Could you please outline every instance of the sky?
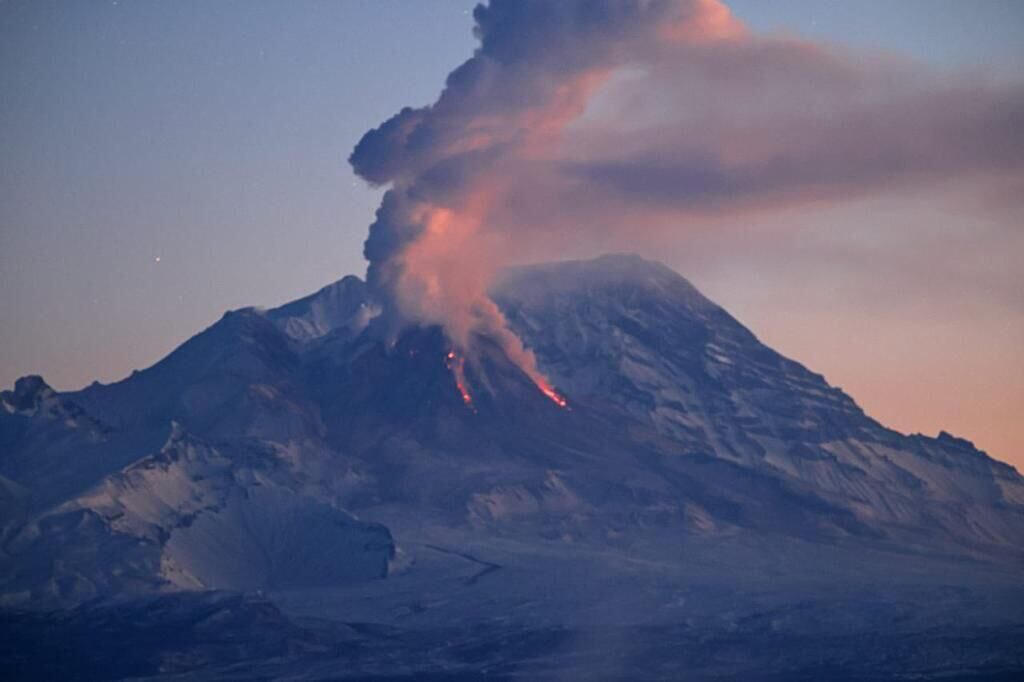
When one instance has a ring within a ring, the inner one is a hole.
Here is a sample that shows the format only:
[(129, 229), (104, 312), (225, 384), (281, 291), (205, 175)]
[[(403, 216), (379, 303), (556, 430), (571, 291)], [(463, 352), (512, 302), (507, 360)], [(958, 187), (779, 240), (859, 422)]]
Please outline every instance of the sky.
[[(0, 262), (0, 385), (9, 386), (18, 376), (37, 372), (61, 390), (116, 380), (155, 361), (233, 307), (281, 304), (366, 267), (361, 248), (383, 192), (356, 174), (347, 159), (364, 134), (407, 106), (420, 107), (436, 101), (450, 72), (474, 53), (472, 2), (364, 0), (329, 2), (66, 2), (0, 1)], [(822, 373), (883, 423), (906, 432), (952, 431), (1004, 460), (1024, 468), (1024, 361), (1024, 277), (1018, 272), (1024, 249), (1020, 174), (999, 174), (982, 162), (963, 172), (943, 155), (918, 161), (949, 169), (924, 183), (897, 177), (880, 188), (838, 183), (838, 191), (803, 201), (687, 216), (691, 229), (654, 231), (632, 241), (610, 230), (570, 235), (556, 248), (534, 249), (560, 257), (629, 249), (656, 257), (681, 272), (773, 347)], [(1004, 83), (1017, 85), (1024, 70), (1024, 8), (1019, 2), (734, 0), (728, 7), (749, 31), (781, 41), (808, 40), (861, 55), (857, 73), (908, 72), (914, 84), (925, 79), (984, 85), (981, 101)], [(922, 120), (950, 131), (940, 106)], [(611, 105), (587, 110), (596, 119), (613, 117), (614, 96)], [(582, 125), (578, 137), (587, 153), (599, 154)], [(998, 131), (978, 144), (998, 156)], [(648, 106), (654, 118), (672, 104), (653, 100)], [(636, 202), (652, 203), (653, 176)], [(998, 127), (999, 117), (979, 123), (982, 132)]]

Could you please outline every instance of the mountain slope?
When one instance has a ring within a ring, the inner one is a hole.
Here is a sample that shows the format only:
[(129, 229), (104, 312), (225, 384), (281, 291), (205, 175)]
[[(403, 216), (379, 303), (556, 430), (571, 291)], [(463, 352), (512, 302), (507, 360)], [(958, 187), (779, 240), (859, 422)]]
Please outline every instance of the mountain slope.
[(31, 517), (23, 524), (7, 530), (4, 547), (8, 562), (0, 579), (2, 591), (37, 604), (56, 604), (101, 595), (173, 589), (258, 589), (341, 584), (384, 577), (394, 550), (390, 533), (380, 525), (363, 523), (307, 489), (273, 446), (250, 442), (218, 449), (187, 434), (176, 423), (166, 444), (155, 454), (146, 456), (73, 499)]
[(708, 453), (807, 487), (820, 498), (840, 505), (870, 525), (885, 524), (904, 541), (919, 541), (922, 533), (944, 534), (957, 542), (990, 542), (1011, 547), (1021, 545), (1022, 477), (1011, 467), (986, 456), (967, 441), (942, 435), (938, 438), (905, 437), (868, 418), (849, 396), (828, 385), (822, 377), (765, 347), (750, 332), (671, 270), (634, 257), (608, 257), (596, 261), (534, 267), (510, 274), (500, 286), (498, 296), (514, 327), (538, 354), (558, 385), (578, 401), (610, 402), (609, 410), (626, 412), (671, 439), (674, 452)]
[[(350, 277), (285, 307), (233, 311), (153, 366), (119, 382), (59, 395), (35, 377), (0, 395), (0, 509), (7, 510), (0, 534), (0, 589), (10, 604), (73, 604), (97, 595), (203, 588), (297, 590), (352, 585), (401, 614), (419, 592), (463, 590), (485, 575), (525, 610), (552, 573), (575, 574), (597, 592), (615, 594), (622, 580), (663, 585), (694, 575), (749, 581), (754, 565), (784, 583), (797, 583), (843, 558), (876, 584), (901, 567), (915, 577), (927, 566), (958, 576), (965, 561), (984, 583), (1019, 571), (1024, 543), (1024, 482), (1017, 472), (955, 437), (904, 436), (878, 424), (824, 378), (773, 351), (680, 276), (664, 267), (629, 255), (538, 266), (508, 272), (495, 287), (494, 297), (570, 406), (563, 410), (544, 396), (490, 339), (479, 338), (464, 370), (472, 405), (465, 404), (449, 366), (451, 349), (437, 328), (410, 328), (394, 339), (376, 323), (379, 306), (361, 281)], [(677, 613), (656, 597), (645, 613)], [(489, 600), (478, 615), (499, 607)]]

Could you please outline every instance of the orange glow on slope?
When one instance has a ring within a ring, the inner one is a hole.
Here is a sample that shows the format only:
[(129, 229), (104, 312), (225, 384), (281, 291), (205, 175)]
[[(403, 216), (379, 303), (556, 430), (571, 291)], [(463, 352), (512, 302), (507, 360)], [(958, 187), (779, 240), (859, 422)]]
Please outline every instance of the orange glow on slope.
[(502, 116), (479, 115), (447, 142), (442, 154), (445, 158), (472, 150), (516, 149), (472, 175), (472, 181), (441, 201), (431, 200), (431, 196), (408, 195), (406, 220), (420, 229), (413, 240), (391, 257), (395, 278), (391, 283), (395, 302), (403, 318), (441, 325), (450, 343), (460, 351), (447, 361), (467, 404), (471, 404), (464, 379), (464, 353), (472, 352), (474, 336), (483, 335), (498, 343), (508, 358), (532, 379), (549, 399), (564, 407), (566, 402), (551, 387), (537, 367), (535, 357), (511, 331), (500, 309), (487, 295), (496, 273), (509, 261), (509, 244), (490, 218), (494, 209), (506, 205), (507, 174), (522, 160), (542, 160), (568, 124), (583, 113), (590, 95), (610, 77), (609, 69), (591, 69), (556, 85), (534, 106), (513, 109), (513, 122)]
[(542, 393), (561, 408), (567, 408), (568, 406), (567, 400), (559, 394), (549, 385), (544, 381), (535, 379), (536, 384)]
[(464, 358), (453, 351), (449, 351), (446, 356), (446, 366), (452, 372), (456, 386), (464, 403), (471, 408), (473, 407), (472, 397), (468, 390), (466, 381), (464, 368), (465, 362)]

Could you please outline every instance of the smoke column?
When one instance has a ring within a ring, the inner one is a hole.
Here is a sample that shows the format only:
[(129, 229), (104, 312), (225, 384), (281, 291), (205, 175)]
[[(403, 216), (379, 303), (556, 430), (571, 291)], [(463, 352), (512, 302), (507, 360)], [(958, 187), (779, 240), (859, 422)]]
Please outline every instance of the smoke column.
[(357, 174), (373, 185), (387, 188), (365, 244), (368, 283), (385, 305), (384, 320), (394, 332), (409, 324), (439, 324), (461, 356), (472, 362), (475, 337), (489, 337), (557, 403), (532, 354), (510, 330), (488, 292), (494, 276), (513, 261), (565, 252), (590, 241), (634, 249), (645, 235), (667, 230), (675, 240), (706, 227), (744, 220), (750, 213), (824, 201), (836, 201), (957, 178), (996, 177), (1018, 182), (1024, 166), (1024, 88), (935, 72), (885, 55), (856, 55), (790, 37), (753, 35), (717, 0), (492, 0), (473, 11), (479, 48), (449, 75), (437, 102), (423, 108), (406, 108), (363, 136), (349, 159)]
[(388, 186), (365, 245), (369, 284), (387, 304), (386, 318), (395, 329), (410, 323), (438, 324), (462, 353), (472, 353), (474, 335), (484, 335), (500, 344), (506, 353), (552, 400), (561, 401), (537, 367), (533, 353), (510, 331), (502, 314), (487, 293), (494, 274), (504, 265), (508, 234), (492, 223), (496, 207), (508, 208), (507, 183), (521, 165), (540, 158), (557, 143), (565, 127), (582, 114), (591, 95), (606, 80), (615, 66), (630, 58), (636, 47), (659, 41), (673, 41), (730, 29), (729, 13), (715, 1), (494, 0), (474, 9), (475, 33), (481, 43), (474, 56), (451, 73), (437, 103), (420, 109), (405, 108), (362, 138), (349, 159), (357, 174), (375, 186)]

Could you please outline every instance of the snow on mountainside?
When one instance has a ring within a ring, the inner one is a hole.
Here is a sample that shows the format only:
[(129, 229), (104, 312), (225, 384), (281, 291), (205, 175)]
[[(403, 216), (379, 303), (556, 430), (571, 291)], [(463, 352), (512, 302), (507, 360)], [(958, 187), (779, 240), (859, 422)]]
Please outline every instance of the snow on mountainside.
[(711, 454), (797, 482), (872, 524), (883, 522), (914, 529), (911, 540), (923, 529), (944, 531), (967, 542), (971, 538), (1013, 546), (1020, 543), (1024, 485), (1016, 470), (979, 452), (965, 439), (906, 437), (885, 428), (865, 415), (851, 398), (799, 364), (776, 354), (721, 308), (710, 302), (683, 278), (663, 266), (634, 257), (615, 256), (592, 261), (533, 267), (510, 273), (498, 288), (498, 298), (515, 329), (538, 354), (558, 385), (577, 400), (612, 401), (615, 407), (648, 424), (686, 451)]
[(158, 453), (144, 457), (67, 502), (40, 513), (4, 537), (5, 552), (14, 559), (0, 579), (9, 596), (28, 598), (35, 603), (59, 603), (91, 596), (143, 590), (180, 589), (257, 589), (336, 584), (383, 577), (394, 552), (391, 536), (381, 525), (363, 523), (307, 490), (285, 463), (285, 454), (266, 444), (248, 443), (219, 449), (191, 436), (174, 423), (168, 441)]
[[(60, 395), (33, 377), (0, 396), (0, 590), (9, 604), (75, 603), (95, 595), (198, 588), (293, 589), (361, 583), (388, 575), (385, 586), (437, 572), (453, 580), (469, 567), (565, 565), (592, 554), (601, 571), (636, 571), (634, 557), (675, 567), (682, 547), (709, 537), (765, 559), (762, 541), (804, 543), (819, 552), (907, 552), (1018, 567), (1024, 542), (1024, 482), (1016, 471), (953, 437), (904, 436), (878, 424), (822, 377), (773, 351), (675, 272), (631, 255), (511, 270), (495, 287), (494, 297), (571, 407), (555, 407), (487, 338), (465, 368), (474, 407), (465, 406), (445, 361), (449, 348), (437, 328), (410, 329), (394, 340), (378, 328), (378, 308), (361, 280), (350, 277), (279, 309), (232, 311), (155, 365), (116, 383)], [(811, 562), (784, 562), (770, 569), (797, 579)], [(531, 604), (530, 579), (507, 586)], [(375, 596), (374, 604), (423, 588), (417, 587)]]
[(283, 331), (295, 340), (310, 341), (340, 330), (347, 330), (351, 333), (359, 333), (379, 312), (379, 308), (370, 302), (366, 284), (357, 277), (349, 276), (311, 295), (267, 312), (267, 317), (278, 323)]

